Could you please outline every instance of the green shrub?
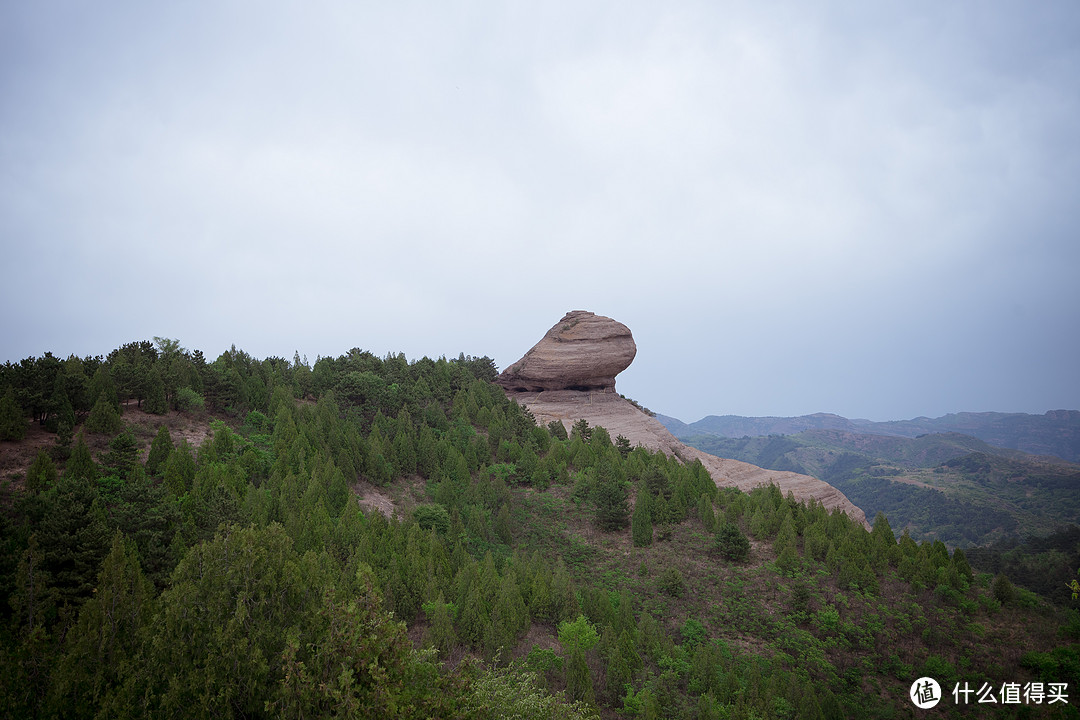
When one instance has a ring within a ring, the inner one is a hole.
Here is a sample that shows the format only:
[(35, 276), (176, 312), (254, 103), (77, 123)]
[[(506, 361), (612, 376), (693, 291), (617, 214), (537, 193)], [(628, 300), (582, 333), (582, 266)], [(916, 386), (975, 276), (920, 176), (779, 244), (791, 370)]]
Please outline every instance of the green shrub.
[(444, 534), (449, 531), (450, 525), (450, 517), (448, 512), (444, 506), (440, 504), (429, 504), (418, 506), (413, 512), (414, 518), (422, 528), (427, 529), (434, 527), (439, 533)]
[(680, 633), (685, 644), (694, 647), (704, 641), (707, 635), (705, 628), (698, 620), (692, 618), (688, 618), (680, 629)]
[(122, 422), (119, 413), (103, 392), (95, 404), (85, 424), (85, 428), (88, 432), (98, 434), (115, 434), (119, 432), (122, 426)]
[(750, 546), (749, 540), (736, 524), (729, 522), (723, 522), (717, 531), (716, 540), (716, 547), (722, 557), (735, 562), (742, 562), (746, 560), (749, 554)]
[(195, 412), (203, 410), (205, 403), (203, 396), (199, 394), (190, 387), (183, 387), (177, 391), (175, 400), (176, 408), (181, 412)]
[(657, 586), (660, 591), (672, 597), (682, 597), (686, 591), (686, 585), (682, 574), (676, 567), (667, 567), (661, 574), (657, 581)]

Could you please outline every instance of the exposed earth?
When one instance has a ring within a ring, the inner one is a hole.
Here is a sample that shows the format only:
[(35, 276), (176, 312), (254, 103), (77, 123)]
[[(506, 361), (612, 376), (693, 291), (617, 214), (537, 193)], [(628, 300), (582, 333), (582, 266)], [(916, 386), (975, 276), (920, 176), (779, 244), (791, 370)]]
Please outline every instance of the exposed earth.
[[(497, 381), (506, 391), (508, 396), (531, 411), (539, 423), (546, 424), (554, 420), (562, 422), (568, 429), (580, 418), (592, 425), (604, 426), (613, 438), (621, 435), (634, 444), (675, 457), (685, 462), (700, 460), (718, 486), (738, 488), (746, 492), (757, 486), (775, 483), (785, 495), (789, 492), (798, 500), (815, 500), (828, 509), (840, 508), (852, 518), (869, 527), (863, 512), (836, 488), (814, 477), (792, 472), (768, 470), (741, 461), (720, 458), (683, 444), (658, 421), (616, 393), (614, 375), (626, 368), (633, 359), (636, 348), (626, 326), (611, 319), (584, 311), (573, 311), (564, 316), (524, 357), (504, 370)], [(560, 368), (567, 370), (560, 376)]]

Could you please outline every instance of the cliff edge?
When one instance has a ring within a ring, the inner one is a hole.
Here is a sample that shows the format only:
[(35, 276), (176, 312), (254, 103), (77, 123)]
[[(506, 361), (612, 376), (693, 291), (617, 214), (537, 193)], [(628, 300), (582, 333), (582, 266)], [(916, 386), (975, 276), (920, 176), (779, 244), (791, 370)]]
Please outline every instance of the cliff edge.
[(747, 463), (717, 457), (683, 444), (658, 421), (615, 393), (615, 376), (631, 364), (637, 348), (628, 327), (611, 319), (585, 311), (573, 311), (564, 316), (523, 358), (506, 368), (497, 380), (510, 398), (529, 408), (539, 423), (561, 422), (569, 429), (577, 419), (584, 419), (591, 425), (605, 427), (613, 438), (621, 434), (633, 444), (676, 457), (684, 462), (701, 461), (717, 485), (748, 491), (759, 485), (776, 484), (786, 496), (789, 491), (798, 500), (814, 499), (828, 509), (839, 508), (869, 529), (864, 513), (836, 488), (816, 478), (792, 472), (767, 470)]

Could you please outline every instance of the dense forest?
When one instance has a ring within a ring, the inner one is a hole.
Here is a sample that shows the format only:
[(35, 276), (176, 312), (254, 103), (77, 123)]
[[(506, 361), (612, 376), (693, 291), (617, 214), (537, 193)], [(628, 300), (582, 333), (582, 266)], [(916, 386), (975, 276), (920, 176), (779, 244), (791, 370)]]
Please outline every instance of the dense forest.
[[(540, 425), (492, 383), (497, 370), (486, 356), (410, 360), (355, 350), (336, 358), (258, 360), (234, 348), (212, 361), (168, 338), (125, 345), (102, 358), (40, 356), (0, 367), (0, 450), (11, 458), (33, 447), (20, 467), (5, 463), (0, 521), (0, 697), (8, 717), (579, 718), (878, 718), (922, 716), (907, 696), (914, 679), (930, 675), (941, 683), (945, 716), (1079, 717), (1080, 619), (1071, 598), (1054, 602), (1013, 584), (1006, 573), (975, 573), (962, 551), (896, 534), (879, 513), (870, 532), (841, 513), (794, 501), (772, 486), (748, 493), (717, 488), (704, 468), (647, 451), (588, 423)], [(367, 491), (389, 500), (386, 514), (360, 502)]]

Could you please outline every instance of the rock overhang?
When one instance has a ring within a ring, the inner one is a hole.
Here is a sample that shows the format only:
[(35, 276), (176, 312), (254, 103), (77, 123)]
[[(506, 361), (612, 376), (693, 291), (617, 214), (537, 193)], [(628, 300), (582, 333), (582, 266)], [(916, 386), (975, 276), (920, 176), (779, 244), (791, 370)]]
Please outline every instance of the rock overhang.
[(577, 310), (569, 312), (557, 323), (519, 360), (508, 367), (501, 373), (496, 382), (509, 392), (534, 392), (566, 390), (614, 392), (615, 376), (631, 364), (636, 354), (636, 346), (629, 328), (613, 319), (587, 311)]

